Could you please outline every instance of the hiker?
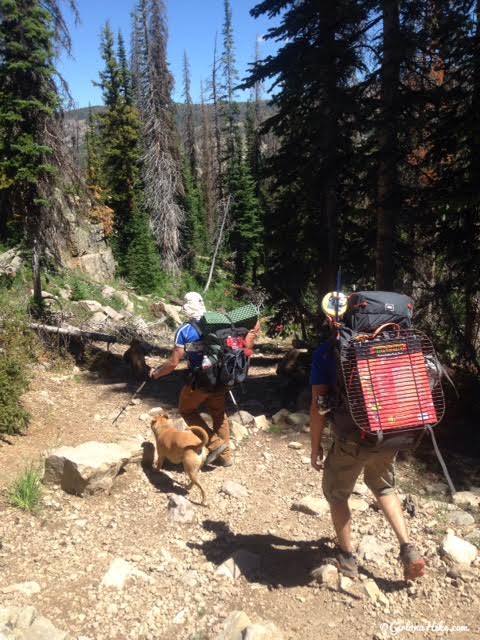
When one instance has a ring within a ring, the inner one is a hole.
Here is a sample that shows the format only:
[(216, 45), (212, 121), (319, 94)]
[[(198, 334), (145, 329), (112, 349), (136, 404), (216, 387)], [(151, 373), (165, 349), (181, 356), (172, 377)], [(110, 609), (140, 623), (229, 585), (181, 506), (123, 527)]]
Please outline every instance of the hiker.
[[(405, 580), (413, 580), (424, 574), (425, 562), (416, 549), (410, 542), (406, 524), (399, 499), (395, 492), (395, 474), (394, 465), (397, 452), (395, 449), (383, 448), (376, 443), (362, 441), (360, 429), (352, 421), (351, 428), (339, 425), (332, 412), (333, 443), (323, 464), (324, 453), (322, 445), (322, 438), (331, 406), (335, 404), (335, 394), (339, 393), (334, 338), (332, 337), (317, 348), (313, 354), (310, 382), (312, 391), (310, 414), (311, 444), (311, 466), (318, 471), (323, 467), (323, 477), (322, 486), (325, 497), (329, 503), (333, 525), (337, 536), (336, 563), (340, 572), (349, 577), (357, 577), (358, 567), (353, 551), (351, 531), (351, 516), (348, 501), (359, 475), (363, 470), (365, 482), (374, 495), (387, 520), (395, 532), (400, 545), (399, 559), (403, 566)], [(333, 333), (336, 329), (336, 324), (332, 316), (327, 314), (327, 321)]]
[[(174, 347), (170, 357), (164, 364), (150, 372), (150, 378), (158, 379), (167, 375), (174, 371), (182, 359), (186, 357), (188, 362), (189, 372), (188, 382), (182, 388), (179, 399), (179, 412), (189, 426), (200, 426), (206, 430), (209, 435), (207, 464), (215, 462), (222, 466), (228, 467), (233, 465), (232, 454), (229, 446), (230, 438), (230, 427), (226, 414), (226, 389), (222, 387), (207, 391), (195, 387), (193, 376), (194, 368), (201, 366), (204, 357), (202, 336), (196, 323), (201, 319), (206, 310), (202, 296), (196, 292), (189, 292), (184, 297), (183, 311), (191, 321), (180, 326), (175, 334)], [(250, 356), (253, 352), (253, 346), (260, 329), (258, 321), (256, 326), (248, 332), (245, 338), (245, 352)], [(200, 408), (203, 404), (212, 419), (212, 428), (209, 427), (200, 415)]]

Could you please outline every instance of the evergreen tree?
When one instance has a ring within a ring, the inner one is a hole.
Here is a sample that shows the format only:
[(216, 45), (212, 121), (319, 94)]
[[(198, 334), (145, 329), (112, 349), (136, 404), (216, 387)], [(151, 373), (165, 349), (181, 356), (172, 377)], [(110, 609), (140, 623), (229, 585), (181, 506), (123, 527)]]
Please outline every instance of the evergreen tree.
[(186, 251), (186, 260), (185, 267), (194, 272), (195, 275), (200, 276), (201, 258), (206, 255), (207, 244), (207, 235), (205, 221), (205, 215), (201, 190), (195, 177), (192, 173), (190, 163), (186, 156), (184, 162), (185, 207), (186, 217), (185, 231), (184, 235)]
[(204, 204), (205, 214), (205, 222), (207, 237), (207, 247), (210, 243), (214, 236), (216, 224), (216, 194), (215, 163), (212, 151), (214, 148), (214, 140), (212, 136), (211, 120), (204, 100), (203, 83), (201, 86), (201, 115), (200, 164), (200, 179), (202, 198)]
[(114, 223), (113, 248), (120, 274), (128, 278), (141, 292), (152, 291), (159, 277), (158, 254), (152, 250), (153, 242), (146, 218), (139, 205), (140, 201), (141, 153), (139, 146), (141, 124), (138, 111), (129, 101), (131, 81), (122, 39), (119, 35), (118, 44), (119, 58), (115, 55), (114, 38), (108, 23), (103, 29), (101, 49), (105, 67), (100, 74), (100, 84), (107, 109), (99, 117), (99, 127), (101, 143), (101, 170), (104, 202), (114, 211)]
[(185, 107), (184, 114), (184, 122), (183, 126), (184, 132), (184, 144), (187, 156), (190, 163), (190, 172), (195, 178), (197, 171), (197, 163), (196, 144), (194, 111), (191, 93), (191, 89), (190, 70), (188, 58), (186, 52), (184, 52), (183, 67), (183, 71), (184, 103)]
[(87, 128), (85, 136), (86, 151), (87, 155), (86, 179), (87, 185), (93, 189), (95, 189), (99, 187), (101, 183), (101, 163), (99, 150), (100, 148), (100, 139), (98, 129), (98, 119), (95, 118), (90, 106), (89, 106), (87, 122)]
[(54, 81), (55, 69), (53, 64), (56, 44), (69, 47), (69, 37), (56, 0), (0, 0), (0, 224), (0, 238), (18, 240), (23, 235), (33, 249), (34, 269), (34, 295), (37, 305), (41, 305), (41, 291), (39, 265), (42, 248), (42, 234), (45, 230), (44, 215), (54, 186), (57, 170), (54, 149), (56, 119), (60, 106), (60, 102)]
[(232, 12), (231, 4), (231, 0), (224, 0), (223, 46), (223, 50), (221, 60), (222, 75), (221, 96), (222, 115), (224, 123), (224, 132), (226, 140), (225, 156), (227, 165), (233, 160), (236, 151), (235, 146), (237, 139), (237, 130), (239, 115), (239, 110), (238, 105), (235, 100), (235, 88), (238, 78), (238, 73), (236, 66)]
[(231, 214), (234, 226), (230, 235), (230, 246), (235, 256), (235, 267), (234, 276), (236, 284), (245, 285), (257, 284), (257, 274), (263, 241), (260, 217), (260, 208), (255, 192), (255, 185), (250, 173), (248, 164), (241, 154), (241, 144), (237, 141), (238, 154), (235, 161), (231, 163), (229, 178), (229, 189), (232, 199)]

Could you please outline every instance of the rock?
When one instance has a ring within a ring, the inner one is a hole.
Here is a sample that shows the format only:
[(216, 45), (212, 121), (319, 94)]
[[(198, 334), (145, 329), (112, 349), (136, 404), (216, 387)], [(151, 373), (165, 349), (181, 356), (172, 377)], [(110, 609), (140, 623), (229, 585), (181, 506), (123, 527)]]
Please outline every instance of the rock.
[(103, 298), (107, 299), (107, 300), (111, 299), (117, 294), (116, 290), (112, 287), (108, 285), (104, 286), (101, 293), (102, 293)]
[(188, 429), (188, 425), (182, 416), (178, 416), (177, 417), (171, 418), (171, 425), (178, 431), (184, 431)]
[(249, 435), (249, 431), (248, 431), (247, 427), (238, 422), (232, 420), (230, 424), (231, 424), (230, 430), (232, 438), (239, 442)]
[(111, 250), (109, 247), (94, 253), (86, 253), (76, 258), (72, 259), (69, 266), (74, 269), (77, 268), (91, 276), (94, 281), (101, 282), (110, 279), (115, 275), (115, 261)]
[(432, 482), (434, 483), (429, 483), (424, 486), (424, 488), (427, 494), (438, 494), (436, 493), (444, 494), (448, 492), (448, 485), (443, 482)]
[(361, 590), (360, 592), (361, 587), (359, 583), (357, 583), (352, 579), (342, 575), (341, 574), (338, 587), (340, 591), (356, 598), (361, 597)]
[(376, 583), (373, 579), (368, 579), (362, 582), (362, 586), (366, 594), (373, 603), (377, 602), (387, 605), (389, 604), (388, 600), (384, 593), (381, 591)]
[(372, 535), (364, 535), (360, 542), (357, 551), (358, 558), (367, 562), (372, 562), (376, 564), (382, 564), (385, 558), (385, 556), (390, 547), (385, 543), (381, 541)]
[(72, 640), (72, 637), (67, 632), (57, 629), (47, 618), (40, 616), (35, 608), (31, 607), (17, 608), (19, 607), (13, 607), (9, 608), (0, 608), (0, 638), (3, 640)]
[(358, 480), (354, 488), (353, 493), (354, 494), (362, 496), (367, 496), (371, 493), (369, 489), (365, 483)]
[(131, 564), (122, 558), (118, 557), (111, 562), (108, 570), (104, 575), (101, 581), (101, 585), (104, 587), (110, 587), (118, 589), (123, 589), (128, 578), (138, 577), (148, 582), (152, 582), (152, 578), (145, 573), (139, 570)]
[(308, 456), (302, 456), (301, 459), (301, 463), (307, 465), (311, 463), (311, 458)]
[(124, 318), (123, 314), (117, 311), (111, 307), (109, 306), (103, 306), (101, 310), (102, 310), (105, 315), (111, 320), (115, 322), (119, 322), (120, 321)]
[(292, 504), (292, 510), (299, 511), (306, 514), (316, 516), (321, 516), (329, 512), (329, 504), (325, 498), (320, 498), (312, 496), (306, 496)]
[(240, 499), (240, 498), (244, 498), (248, 497), (248, 490), (242, 485), (231, 480), (227, 480), (223, 485), (221, 489), (222, 492), (232, 497)]
[(480, 495), (472, 491), (461, 491), (454, 494), (452, 498), (454, 504), (458, 506), (463, 506), (480, 507)]
[(474, 517), (469, 513), (465, 511), (461, 510), (458, 510), (448, 513), (447, 518), (447, 523), (456, 526), (465, 526), (470, 525), (475, 523)]
[(285, 421), (286, 416), (288, 416), (290, 412), (286, 409), (280, 409), (279, 411), (272, 416), (272, 420), (273, 424), (277, 425)]
[(72, 304), (74, 304), (77, 307), (89, 313), (104, 312), (104, 310), (101, 303), (97, 301), (93, 300), (81, 300)]
[(271, 622), (264, 624), (260, 624), (258, 623), (247, 626), (243, 633), (243, 637), (242, 640), (284, 640), (283, 633)]
[(152, 421), (152, 416), (148, 413), (143, 413), (139, 415), (139, 420), (146, 423), (146, 424), (150, 424)]
[(303, 444), (299, 442), (295, 441), (292, 441), (288, 443), (288, 448), (292, 449), (297, 450), (303, 449)]
[(248, 576), (260, 568), (260, 556), (243, 549), (240, 549), (231, 555), (232, 556), (222, 563), (217, 569), (215, 573), (218, 575), (224, 576), (234, 580), (238, 579), (241, 575)]
[(6, 276), (13, 279), (21, 269), (23, 265), (23, 260), (19, 254), (17, 249), (13, 248), (1, 254), (0, 255), (0, 275)]
[(311, 574), (314, 579), (321, 584), (325, 584), (327, 586), (335, 589), (338, 587), (339, 575), (338, 570), (336, 566), (332, 564), (325, 564), (313, 570)]
[(107, 321), (107, 316), (102, 312), (104, 311), (99, 311), (95, 313), (90, 317), (89, 321), (89, 325), (93, 326), (97, 326), (105, 324)]
[(245, 410), (241, 410), (236, 412), (230, 416), (230, 420), (241, 424), (245, 427), (255, 427), (255, 417)]
[(257, 429), (261, 431), (269, 431), (271, 424), (270, 422), (264, 414), (257, 416), (254, 418), (256, 430)]
[(458, 564), (469, 565), (476, 559), (478, 551), (475, 545), (454, 535), (453, 533), (449, 532), (442, 541), (441, 549), (442, 553), (448, 557), (449, 559)]
[(302, 427), (309, 424), (310, 420), (309, 414), (301, 412), (296, 413), (288, 413), (285, 417), (285, 421), (289, 424), (296, 427)]
[(148, 414), (153, 417), (160, 415), (161, 415), (166, 412), (164, 410), (162, 407), (154, 407), (148, 411)]
[(217, 640), (243, 640), (243, 631), (252, 623), (245, 612), (241, 611), (232, 611), (227, 617), (224, 622), (223, 629), (217, 637)]
[(2, 589), (2, 593), (9, 593), (16, 592), (21, 593), (27, 596), (31, 596), (36, 594), (41, 591), (41, 587), (37, 582), (33, 581), (28, 581), (10, 585)]
[(359, 497), (355, 496), (351, 496), (349, 499), (349, 505), (351, 510), (356, 511), (362, 512), (368, 510), (369, 506), (369, 503), (363, 499)]
[(136, 440), (135, 443), (130, 442), (121, 444), (90, 441), (74, 447), (63, 446), (54, 450), (46, 457), (43, 481), (46, 484), (60, 485), (63, 490), (74, 495), (89, 495), (102, 492), (109, 492), (117, 475), (132, 458), (142, 458), (141, 441)]
[(193, 506), (185, 497), (175, 494), (169, 494), (168, 497), (169, 500), (168, 505), (168, 515), (174, 522), (183, 523), (190, 523), (195, 521), (196, 517), (196, 513)]
[(182, 324), (182, 319), (180, 315), (182, 308), (181, 306), (171, 305), (166, 303), (162, 301), (158, 301), (160, 302), (153, 303), (150, 308), (155, 318), (162, 318), (166, 316), (176, 327)]

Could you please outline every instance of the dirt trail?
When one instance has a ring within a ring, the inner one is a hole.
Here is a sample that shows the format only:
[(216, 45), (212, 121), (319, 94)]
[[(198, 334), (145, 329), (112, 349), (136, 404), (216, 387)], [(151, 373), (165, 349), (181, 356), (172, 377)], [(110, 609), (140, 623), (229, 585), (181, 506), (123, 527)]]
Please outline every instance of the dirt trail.
[[(145, 472), (139, 465), (130, 465), (117, 480), (111, 494), (77, 499), (58, 490), (46, 491), (43, 508), (38, 515), (26, 514), (10, 507), (2, 496), (0, 531), (0, 592), (2, 605), (32, 604), (59, 628), (68, 630), (78, 640), (162, 639), (215, 640), (229, 611), (243, 609), (253, 621), (273, 621), (290, 640), (327, 640), (346, 637), (367, 638), (448, 638), (473, 640), (480, 630), (479, 575), (465, 582), (447, 576), (448, 567), (438, 555), (438, 545), (447, 528), (435, 505), (423, 508), (409, 523), (413, 536), (428, 559), (429, 575), (414, 588), (401, 581), (395, 543), (392, 533), (368, 496), (368, 509), (354, 514), (356, 540), (371, 533), (388, 546), (387, 556), (379, 564), (365, 563), (364, 574), (372, 576), (387, 598), (387, 604), (374, 604), (367, 598), (358, 598), (311, 583), (308, 571), (332, 550), (333, 540), (329, 517), (312, 517), (292, 510), (292, 503), (305, 495), (321, 496), (320, 477), (308, 464), (308, 433), (253, 433), (236, 448), (234, 468), (213, 468), (201, 474), (210, 507), (196, 507), (197, 521), (191, 524), (176, 524), (167, 517), (167, 493), (185, 494), (183, 472), (173, 467), (166, 473)], [(138, 384), (115, 378), (113, 363), (94, 377), (77, 369), (59, 372), (37, 368), (27, 403), (34, 417), (27, 436), (12, 438), (12, 444), (0, 447), (0, 485), (3, 490), (27, 463), (37, 461), (43, 452), (59, 444), (73, 445), (89, 440), (116, 441), (138, 433), (152, 441), (149, 427), (138, 416), (156, 405), (172, 410), (183, 377), (180, 371), (161, 383), (149, 384), (139, 405), (130, 407), (116, 427), (111, 421)], [(254, 414), (270, 413), (282, 405), (282, 391), (274, 374), (276, 353), (255, 360), (245, 394), (239, 394), (238, 401)], [(240, 548), (260, 555), (260, 568), (254, 575), (233, 581), (215, 574), (218, 565)], [(151, 579), (134, 579), (120, 592), (99, 585), (112, 560), (118, 557), (128, 560)], [(407, 464), (399, 465), (400, 490), (439, 480), (426, 474), (419, 480)], [(2, 592), (2, 586), (26, 581), (37, 581), (42, 590), (33, 596)], [(225, 480), (233, 480), (248, 488), (248, 498), (235, 499), (220, 492)], [(442, 634), (427, 625), (442, 623), (450, 629)], [(287, 446), (290, 441), (299, 441), (304, 447), (296, 451)], [(408, 625), (417, 625), (417, 631), (408, 630)], [(468, 630), (455, 630), (463, 624)]]

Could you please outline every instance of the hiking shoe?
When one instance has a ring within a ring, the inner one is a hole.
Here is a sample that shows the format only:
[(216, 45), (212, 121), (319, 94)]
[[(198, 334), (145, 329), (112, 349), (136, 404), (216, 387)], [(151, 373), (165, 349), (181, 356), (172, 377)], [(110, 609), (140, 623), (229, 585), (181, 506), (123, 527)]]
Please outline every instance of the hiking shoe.
[(222, 453), (227, 449), (228, 445), (225, 443), (219, 446), (213, 450), (209, 452), (209, 453), (206, 459), (205, 464), (210, 464), (217, 460)]
[(339, 572), (345, 576), (350, 578), (354, 578), (358, 577), (358, 566), (357, 561), (353, 553), (348, 553), (338, 549), (335, 556), (332, 560), (332, 564), (336, 565)]
[(404, 580), (414, 580), (424, 575), (425, 571), (425, 561), (413, 545), (407, 543), (400, 546), (401, 547), (399, 559), (403, 566), (404, 572)]
[(224, 467), (229, 467), (233, 466), (233, 462), (232, 457), (231, 455), (226, 456), (222, 455), (220, 455), (216, 461), (216, 465)]

